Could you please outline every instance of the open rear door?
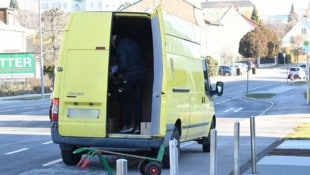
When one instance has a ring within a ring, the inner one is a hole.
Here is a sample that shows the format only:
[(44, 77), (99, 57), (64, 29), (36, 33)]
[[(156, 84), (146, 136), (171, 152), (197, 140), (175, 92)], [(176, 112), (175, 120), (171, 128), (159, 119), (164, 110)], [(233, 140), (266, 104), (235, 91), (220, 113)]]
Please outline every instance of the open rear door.
[(152, 110), (151, 115), (152, 127), (151, 125), (152, 130), (152, 134), (157, 134), (161, 131), (159, 130), (161, 129), (165, 130), (166, 128), (161, 128), (159, 123), (166, 123), (162, 120), (166, 120), (165, 118), (159, 117), (163, 111), (161, 109), (161, 96), (157, 94), (162, 94), (163, 88), (163, 81), (164, 83), (163, 76), (164, 78), (163, 73), (164, 72), (163, 68), (165, 63), (163, 62), (164, 58), (163, 59), (164, 53), (164, 46), (163, 42), (165, 42), (164, 33), (162, 14), (162, 11), (160, 6), (154, 10), (154, 12), (151, 18), (152, 36), (153, 40), (153, 47), (154, 53), (153, 51), (153, 56), (154, 64), (153, 62), (154, 72), (153, 90), (152, 95)]
[(80, 13), (72, 14), (70, 22), (65, 33), (62, 55), (62, 61), (57, 69), (60, 78), (59, 111), (59, 132), (61, 136), (92, 137), (106, 137), (106, 125), (107, 119), (106, 115), (107, 97), (107, 91), (109, 60), (110, 37), (112, 14), (111, 12), (87, 12), (85, 13)]

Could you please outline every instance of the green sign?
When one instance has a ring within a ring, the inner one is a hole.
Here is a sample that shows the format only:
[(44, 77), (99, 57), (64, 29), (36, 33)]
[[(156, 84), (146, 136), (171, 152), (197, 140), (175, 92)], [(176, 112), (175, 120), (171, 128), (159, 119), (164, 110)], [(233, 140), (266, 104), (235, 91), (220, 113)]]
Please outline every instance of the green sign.
[(304, 41), (303, 45), (305, 46), (309, 46), (309, 41), (305, 40), (307, 41)]
[(34, 57), (32, 53), (2, 53), (4, 54), (0, 54), (0, 78), (19, 78), (34, 77), (35, 69), (35, 64)]

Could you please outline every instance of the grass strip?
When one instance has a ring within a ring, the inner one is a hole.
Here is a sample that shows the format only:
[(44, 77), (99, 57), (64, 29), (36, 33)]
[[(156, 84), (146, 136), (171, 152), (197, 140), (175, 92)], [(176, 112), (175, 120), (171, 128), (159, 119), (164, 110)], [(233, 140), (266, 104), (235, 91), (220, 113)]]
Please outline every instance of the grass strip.
[(299, 125), (290, 132), (286, 137), (286, 139), (310, 139), (310, 123), (302, 123)]
[(248, 94), (244, 95), (248, 98), (261, 99), (266, 99), (271, 98), (277, 94), (271, 93), (250, 93), (252, 94)]

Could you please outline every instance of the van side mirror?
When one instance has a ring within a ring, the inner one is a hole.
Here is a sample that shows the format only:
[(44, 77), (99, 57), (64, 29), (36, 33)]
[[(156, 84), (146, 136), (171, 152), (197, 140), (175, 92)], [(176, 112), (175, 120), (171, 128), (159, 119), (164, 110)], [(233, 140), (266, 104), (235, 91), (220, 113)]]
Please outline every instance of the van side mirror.
[(218, 82), (216, 82), (216, 83), (215, 91), (212, 93), (218, 96), (222, 96), (224, 89), (224, 83), (220, 81)]

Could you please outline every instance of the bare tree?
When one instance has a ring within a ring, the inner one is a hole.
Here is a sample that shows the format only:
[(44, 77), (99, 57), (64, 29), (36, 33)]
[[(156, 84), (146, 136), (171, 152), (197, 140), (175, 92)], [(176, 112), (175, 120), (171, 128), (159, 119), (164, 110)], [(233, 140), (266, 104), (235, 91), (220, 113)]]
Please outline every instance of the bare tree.
[(286, 32), (287, 32), (292, 29), (293, 25), (294, 27), (296, 23), (297, 25), (298, 20), (298, 16), (296, 12), (294, 10), (294, 6), (292, 3), (290, 14), (289, 12), (288, 21)]
[(292, 52), (294, 53), (295, 58), (298, 64), (299, 62), (299, 56), (301, 52), (301, 50), (302, 44), (305, 39), (305, 36), (303, 35), (294, 35), (296, 36), (292, 36), (290, 39), (290, 42), (292, 47), (290, 48), (292, 48)]
[(283, 38), (285, 36), (286, 30), (286, 23), (284, 23), (280, 20), (276, 19), (269, 18), (271, 19), (269, 19), (266, 21), (265, 22), (265, 26), (271, 30), (277, 33), (278, 38)]
[(39, 20), (38, 14), (28, 10), (23, 10), (21, 9), (17, 11), (16, 18), (18, 20), (19, 24), (20, 24), (25, 27), (32, 29), (37, 29), (38, 27), (38, 18)]
[(221, 64), (228, 65), (228, 64), (232, 64), (234, 62), (233, 58), (233, 54), (231, 50), (229, 48), (226, 48), (222, 49), (221, 53), (220, 57), (221, 55)]
[(308, 6), (305, 10), (305, 12), (304, 17), (308, 19), (310, 19), (310, 1), (308, 5)]
[(63, 32), (65, 27), (67, 23), (69, 14), (59, 9), (51, 9), (47, 11), (45, 11), (42, 15), (42, 19), (43, 46), (43, 54), (44, 62), (45, 66), (54, 66), (56, 59), (57, 59), (61, 41), (63, 36)]

